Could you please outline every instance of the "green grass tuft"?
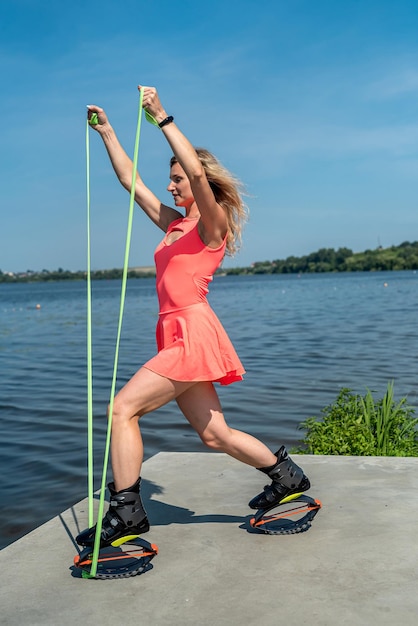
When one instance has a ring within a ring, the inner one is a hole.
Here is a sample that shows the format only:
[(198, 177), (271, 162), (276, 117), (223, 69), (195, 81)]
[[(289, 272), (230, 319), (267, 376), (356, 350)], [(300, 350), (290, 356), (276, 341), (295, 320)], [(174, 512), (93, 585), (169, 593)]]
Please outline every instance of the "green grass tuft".
[(301, 423), (300, 428), (307, 431), (301, 446), (292, 451), (301, 454), (369, 456), (398, 456), (403, 457), (418, 456), (418, 433), (417, 429), (418, 419), (414, 417), (414, 409), (407, 404), (407, 398), (402, 398), (397, 404), (394, 399), (393, 382), (389, 382), (383, 399), (375, 400), (369, 388), (364, 397), (354, 394), (346, 387), (341, 390), (335, 402), (322, 410), (322, 419), (313, 416)]

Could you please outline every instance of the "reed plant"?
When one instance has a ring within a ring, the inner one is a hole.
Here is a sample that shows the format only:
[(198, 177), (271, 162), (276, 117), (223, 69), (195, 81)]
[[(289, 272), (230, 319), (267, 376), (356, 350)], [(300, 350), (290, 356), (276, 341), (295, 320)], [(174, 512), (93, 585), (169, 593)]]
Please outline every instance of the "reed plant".
[(394, 381), (388, 383), (386, 391), (383, 398), (376, 400), (368, 388), (365, 396), (361, 396), (346, 388), (341, 389), (335, 402), (322, 410), (322, 419), (312, 416), (300, 424), (300, 428), (307, 431), (301, 445), (293, 452), (309, 454), (371, 456), (418, 456), (418, 418), (414, 417), (415, 410), (407, 403), (406, 396), (397, 403), (394, 398)]

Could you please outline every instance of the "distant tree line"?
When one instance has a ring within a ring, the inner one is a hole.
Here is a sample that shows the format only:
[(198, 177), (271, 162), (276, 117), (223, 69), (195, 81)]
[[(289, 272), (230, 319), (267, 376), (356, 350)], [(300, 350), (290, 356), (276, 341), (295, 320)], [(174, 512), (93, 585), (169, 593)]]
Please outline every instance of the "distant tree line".
[(272, 261), (257, 262), (248, 268), (236, 268), (223, 270), (228, 274), (281, 274), (337, 272), (383, 271), (414, 270), (418, 269), (418, 242), (405, 242), (397, 246), (392, 246), (388, 248), (379, 248), (358, 253), (354, 253), (350, 248), (340, 248), (336, 250), (331, 248), (321, 248), (316, 252), (300, 257), (291, 256), (286, 258)]
[[(42, 270), (41, 272), (37, 272), (30, 270), (15, 274), (9, 272), (4, 274), (0, 269), (0, 283), (9, 283), (48, 282), (52, 282), (68, 280), (87, 280), (87, 271), (71, 271), (60, 268), (55, 271)], [(121, 279), (123, 274), (123, 269), (111, 269), (109, 270), (99, 270), (91, 272), (91, 280), (104, 280)], [(142, 278), (155, 277), (155, 272), (151, 271), (142, 271), (136, 270), (128, 270), (128, 278)]]
[[(226, 275), (249, 274), (291, 274), (337, 272), (385, 271), (418, 270), (418, 242), (411, 243), (407, 241), (399, 245), (386, 248), (378, 247), (377, 249), (356, 253), (345, 247), (336, 250), (332, 248), (322, 248), (317, 251), (301, 257), (292, 256), (272, 261), (256, 262), (249, 267), (223, 268), (219, 271)], [(17, 274), (0, 272), (0, 283), (11, 282), (39, 282), (69, 280), (86, 280), (87, 275), (85, 271), (73, 272), (60, 268), (55, 271), (43, 270), (37, 273), (31, 270)], [(122, 269), (91, 271), (91, 280), (103, 280), (120, 279), (122, 275)], [(128, 278), (134, 278), (155, 277), (155, 270), (136, 268), (128, 271)]]

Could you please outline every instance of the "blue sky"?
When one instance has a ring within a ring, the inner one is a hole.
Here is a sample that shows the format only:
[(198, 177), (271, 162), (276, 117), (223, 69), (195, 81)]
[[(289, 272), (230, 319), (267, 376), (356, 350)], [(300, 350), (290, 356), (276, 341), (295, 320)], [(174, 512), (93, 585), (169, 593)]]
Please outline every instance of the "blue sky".
[[(246, 184), (250, 214), (241, 252), (225, 265), (244, 266), (259, 261), (304, 255), (323, 247), (348, 247), (356, 251), (418, 240), (417, 182), (418, 156), (418, 12), (416, 1), (266, 0), (262, 3), (251, 0), (185, 0), (142, 3), (138, 0), (103, 0), (90, 6), (84, 1), (6, 0), (0, 4), (0, 71), (1, 187), (0, 270), (86, 269), (86, 211), (85, 128), (86, 104), (103, 105), (128, 153), (132, 154), (137, 120), (137, 83), (156, 85), (167, 110), (194, 144), (209, 148)], [(116, 182), (99, 137), (90, 131), (92, 268), (122, 267), (130, 196)], [(164, 202), (170, 201), (167, 186), (169, 151), (159, 130), (143, 122), (138, 166), (146, 182)], [(150, 265), (160, 233), (137, 208), (134, 218), (130, 265)]]

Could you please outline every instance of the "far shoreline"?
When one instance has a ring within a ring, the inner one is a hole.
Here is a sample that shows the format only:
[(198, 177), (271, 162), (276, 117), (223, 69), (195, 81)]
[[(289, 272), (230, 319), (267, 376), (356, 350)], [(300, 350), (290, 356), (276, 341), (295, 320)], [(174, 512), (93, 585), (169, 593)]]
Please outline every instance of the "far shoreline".
[[(398, 246), (393, 246), (386, 248), (380, 246), (375, 249), (357, 253), (348, 248), (323, 248), (306, 256), (298, 257), (292, 256), (279, 260), (256, 262), (246, 267), (225, 268), (221, 266), (216, 272), (215, 276), (244, 275), (287, 274), (303, 275), (307, 274), (379, 272), (389, 271), (418, 271), (418, 242), (411, 242), (406, 241)], [(60, 269), (52, 271), (47, 270), (19, 272), (0, 272), (0, 283), (35, 282), (47, 282), (69, 280), (87, 280), (88, 275), (86, 270), (73, 271)], [(117, 268), (103, 270), (95, 270), (90, 272), (90, 279), (95, 280), (121, 279), (125, 270)], [(127, 269), (127, 278), (155, 278), (156, 272), (154, 266), (139, 266)]]

